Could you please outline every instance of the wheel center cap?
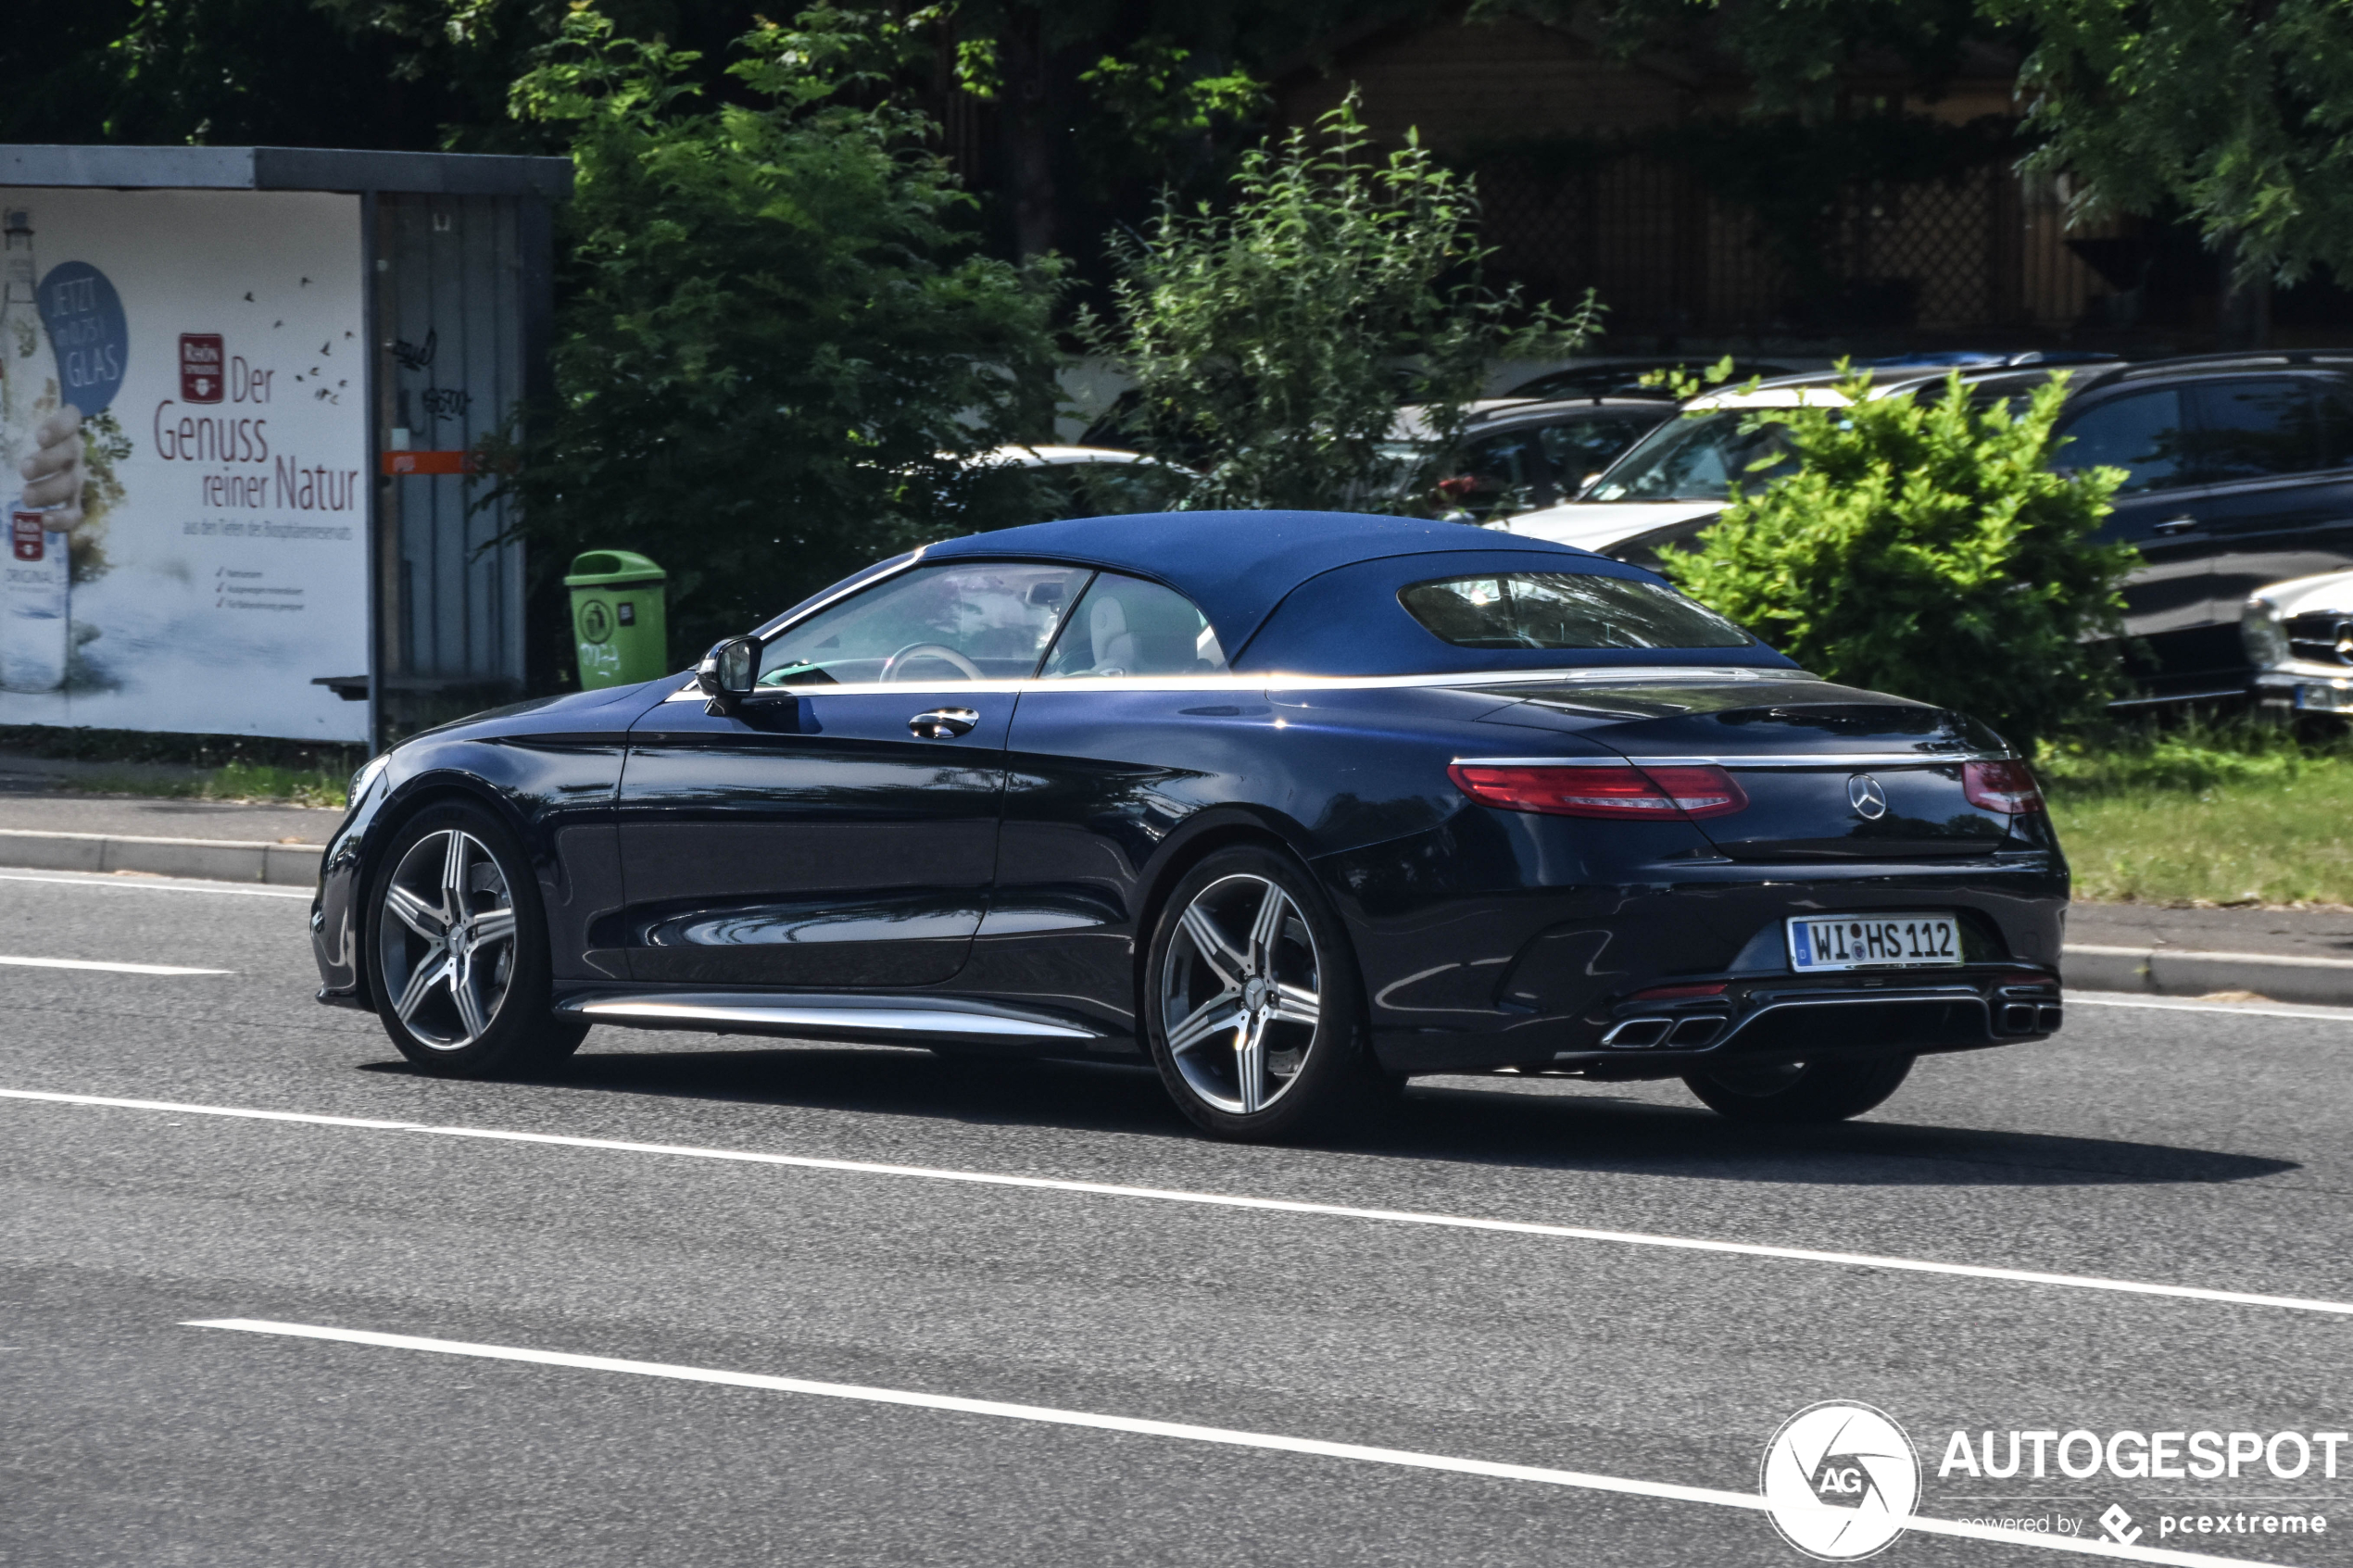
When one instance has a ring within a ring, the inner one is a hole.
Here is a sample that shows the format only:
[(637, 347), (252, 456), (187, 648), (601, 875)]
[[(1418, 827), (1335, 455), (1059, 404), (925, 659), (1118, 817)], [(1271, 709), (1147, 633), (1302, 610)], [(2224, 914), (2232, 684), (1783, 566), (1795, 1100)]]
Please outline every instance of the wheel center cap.
[(1251, 978), (1245, 985), (1243, 991), (1243, 1003), (1246, 1009), (1254, 1011), (1261, 1010), (1265, 1004), (1269, 989), (1268, 983), (1263, 978)]

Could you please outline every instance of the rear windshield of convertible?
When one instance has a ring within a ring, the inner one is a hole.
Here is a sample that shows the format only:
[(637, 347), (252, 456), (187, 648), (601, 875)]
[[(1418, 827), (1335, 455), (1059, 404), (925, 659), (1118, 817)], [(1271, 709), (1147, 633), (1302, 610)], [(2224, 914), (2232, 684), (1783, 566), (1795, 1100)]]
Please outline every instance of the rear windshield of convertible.
[(1737, 625), (1667, 587), (1642, 581), (1566, 572), (1516, 571), (1436, 579), (1410, 584), (1398, 592), (1401, 604), (1422, 626), (1447, 643), (1463, 647), (1554, 649), (1730, 648), (1753, 646), (1753, 638)]

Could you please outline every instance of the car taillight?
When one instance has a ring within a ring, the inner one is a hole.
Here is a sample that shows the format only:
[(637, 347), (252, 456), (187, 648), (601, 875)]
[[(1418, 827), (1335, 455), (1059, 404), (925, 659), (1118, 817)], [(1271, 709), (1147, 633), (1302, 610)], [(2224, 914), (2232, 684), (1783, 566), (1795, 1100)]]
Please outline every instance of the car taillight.
[(1746, 794), (1725, 770), (1712, 766), (1665, 766), (1655, 767), (1456, 763), (1449, 768), (1450, 777), (1465, 794), (1487, 806), (1527, 812), (1609, 819), (1722, 816), (1743, 809), (1749, 803)]
[(2044, 810), (2045, 803), (2036, 782), (2023, 761), (1966, 762), (1963, 778), (1965, 797), (1970, 804), (1993, 812), (2010, 815)]

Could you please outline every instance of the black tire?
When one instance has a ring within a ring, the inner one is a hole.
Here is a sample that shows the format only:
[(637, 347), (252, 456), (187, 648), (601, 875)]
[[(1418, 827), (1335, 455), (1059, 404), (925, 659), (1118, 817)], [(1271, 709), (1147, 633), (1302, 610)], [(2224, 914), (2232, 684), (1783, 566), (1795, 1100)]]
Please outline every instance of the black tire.
[[(439, 1076), (510, 1077), (545, 1070), (577, 1050), (589, 1026), (552, 1013), (549, 938), (536, 882), (512, 834), (490, 810), (472, 803), (451, 802), (431, 805), (399, 828), (371, 876), (365, 907), (364, 952), (380, 1018), (396, 1048), (418, 1068)], [(436, 908), (423, 897), (429, 874), (440, 897)], [(396, 882), (407, 914), (390, 912)]]
[(1856, 1117), (1883, 1103), (1904, 1083), (1916, 1059), (1909, 1054), (1860, 1061), (1831, 1060), (1789, 1064), (1723, 1067), (1708, 1073), (1685, 1075), (1684, 1084), (1708, 1107), (1730, 1119), (1764, 1123), (1824, 1123)]
[[(1214, 851), (1185, 873), (1164, 904), (1148, 949), (1139, 1011), (1148, 1046), (1165, 1089), (1187, 1117), (1206, 1132), (1233, 1141), (1261, 1141), (1362, 1124), (1377, 1117), (1391, 1085), (1370, 1056), (1359, 977), (1346, 932), (1311, 875), (1293, 858), (1268, 848), (1247, 846)], [(1216, 959), (1186, 917), (1197, 905), (1227, 942)], [(1244, 1061), (1256, 1061), (1255, 1092), (1244, 1089)], [(1313, 1025), (1300, 1021), (1307, 996), (1315, 998)], [(1256, 931), (1271, 918), (1274, 938), (1262, 945)], [(1190, 1038), (1171, 1042), (1186, 1023), (1197, 1025)], [(1267, 888), (1280, 890), (1281, 904), (1269, 906)]]

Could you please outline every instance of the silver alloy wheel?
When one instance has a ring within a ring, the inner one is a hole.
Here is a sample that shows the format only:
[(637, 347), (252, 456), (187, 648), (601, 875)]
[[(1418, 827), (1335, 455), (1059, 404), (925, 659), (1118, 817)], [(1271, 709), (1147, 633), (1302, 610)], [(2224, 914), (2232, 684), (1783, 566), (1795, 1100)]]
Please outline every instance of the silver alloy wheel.
[(385, 883), (379, 928), (379, 976), (396, 1012), (411, 1035), (429, 1048), (452, 1052), (472, 1044), (487, 1031), (504, 1002), (515, 968), (515, 915), (511, 892), (498, 864), (482, 841), (459, 829), (427, 834), (409, 849)]
[(1163, 1028), (1174, 1061), (1189, 1087), (1202, 1102), (1230, 1114), (1252, 1115), (1271, 1106), (1294, 1085), (1319, 1035), (1321, 963), (1313, 934), (1294, 900), (1280, 886), (1263, 877), (1238, 873), (1218, 880), (1198, 893), (1184, 910), (1163, 966), (1159, 1001)]

